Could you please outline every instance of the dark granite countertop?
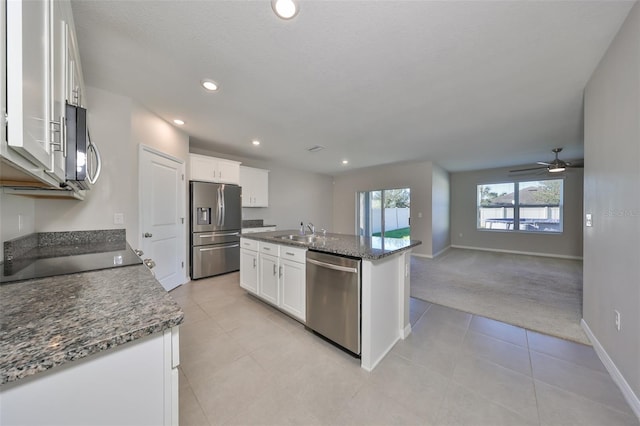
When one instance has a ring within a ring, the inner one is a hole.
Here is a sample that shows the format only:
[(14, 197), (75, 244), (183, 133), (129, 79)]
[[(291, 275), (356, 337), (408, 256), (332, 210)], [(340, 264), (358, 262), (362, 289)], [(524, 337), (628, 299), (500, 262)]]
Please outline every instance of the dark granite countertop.
[(170, 328), (181, 324), (184, 315), (181, 309), (144, 265), (136, 265), (25, 281), (0, 286), (0, 384), (8, 383)]
[(274, 227), (277, 225), (274, 225), (264, 224), (262, 219), (251, 219), (249, 220), (242, 220), (242, 228), (244, 229), (255, 228), (270, 227)]
[(309, 243), (302, 243), (278, 238), (279, 236), (299, 234), (300, 230), (286, 230), (278, 231), (245, 234), (241, 237), (255, 240), (296, 247), (306, 248), (317, 251), (360, 258), (368, 260), (377, 260), (409, 249), (423, 243), (419, 240), (411, 240), (391, 238), (369, 237), (362, 237), (354, 235), (327, 233), (325, 238), (319, 234), (315, 242)]

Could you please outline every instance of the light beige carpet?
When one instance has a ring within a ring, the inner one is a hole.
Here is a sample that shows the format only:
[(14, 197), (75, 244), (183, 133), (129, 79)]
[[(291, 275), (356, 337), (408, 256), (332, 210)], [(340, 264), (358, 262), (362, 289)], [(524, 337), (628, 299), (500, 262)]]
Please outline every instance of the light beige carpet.
[(532, 330), (585, 344), (590, 344), (580, 325), (582, 314), (582, 261), (461, 249), (451, 249), (435, 259), (411, 257), (411, 296), (427, 301), (483, 316)]

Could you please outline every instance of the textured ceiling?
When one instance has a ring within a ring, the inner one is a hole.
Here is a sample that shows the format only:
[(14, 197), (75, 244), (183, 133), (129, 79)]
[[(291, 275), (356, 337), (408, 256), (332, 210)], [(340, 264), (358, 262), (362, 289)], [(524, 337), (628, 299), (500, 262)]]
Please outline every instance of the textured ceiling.
[[(584, 86), (628, 13), (634, 1), (303, 1), (297, 18), (286, 22), (275, 16), (268, 1), (76, 1), (72, 2), (86, 84), (129, 96), (168, 121), (180, 116), (187, 123), (182, 129), (190, 135), (192, 145), (224, 153), (271, 160), (291, 167), (331, 174), (373, 165), (415, 160), (431, 160), (452, 171), (516, 165), (552, 160), (551, 148), (564, 147), (563, 160), (582, 157), (582, 110)], [(198, 85), (202, 78), (212, 78), (222, 86), (218, 93), (207, 93)], [(306, 150), (317, 144), (327, 149), (313, 154)], [(259, 148), (251, 146), (252, 138), (263, 141)], [(342, 166), (341, 159), (349, 159), (350, 165)]]

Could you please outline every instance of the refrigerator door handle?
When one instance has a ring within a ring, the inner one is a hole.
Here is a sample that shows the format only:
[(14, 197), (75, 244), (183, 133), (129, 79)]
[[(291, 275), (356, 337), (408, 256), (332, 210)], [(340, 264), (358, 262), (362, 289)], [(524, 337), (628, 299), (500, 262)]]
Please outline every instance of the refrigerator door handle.
[(225, 186), (224, 184), (220, 186), (221, 190), (220, 189), (221, 196), (221, 217), (220, 222), (221, 220), (220, 227), (224, 226), (225, 216), (225, 190)]
[(197, 236), (200, 238), (212, 238), (224, 236), (239, 236), (241, 232), (237, 231), (232, 231), (230, 232), (214, 232), (210, 234), (200, 235)]
[(204, 248), (199, 248), (200, 253), (201, 252), (217, 250), (221, 250), (231, 248), (239, 247), (239, 244), (229, 244), (231, 245), (226, 245), (214, 247)]
[(217, 201), (216, 205), (217, 211), (216, 224), (218, 227), (222, 226), (222, 218), (221, 220), (222, 212), (222, 192), (220, 187), (218, 187), (217, 190)]

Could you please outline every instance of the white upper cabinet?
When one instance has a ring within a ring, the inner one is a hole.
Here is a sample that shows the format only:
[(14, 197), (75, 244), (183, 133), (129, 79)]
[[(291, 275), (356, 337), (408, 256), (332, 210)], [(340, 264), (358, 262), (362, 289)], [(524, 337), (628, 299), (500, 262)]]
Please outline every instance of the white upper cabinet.
[(68, 49), (70, 33), (63, 2), (54, 2), (52, 7), (50, 33), (51, 45), (51, 66), (50, 70), (51, 82), (51, 101), (50, 105), (51, 117), (51, 141), (53, 161), (52, 174), (62, 183), (65, 179), (65, 142), (64, 138), (65, 132), (65, 104), (67, 97), (67, 81)]
[(240, 184), (242, 187), (242, 207), (268, 207), (268, 191), (269, 171), (267, 170), (241, 166), (240, 169)]
[(6, 39), (6, 79), (7, 85), (6, 108), (7, 116), (6, 137), (0, 141), (0, 154), (17, 170), (36, 179), (46, 186), (59, 187), (65, 180), (65, 102), (86, 107), (82, 97), (83, 81), (70, 1), (66, 0), (11, 0), (6, 3), (6, 15), (2, 19), (7, 28)]
[(190, 180), (203, 181), (234, 184), (238, 185), (240, 182), (240, 162), (212, 157), (196, 154), (190, 154)]
[(49, 2), (41, 1), (12, 1), (7, 1), (7, 73), (8, 145), (39, 167), (51, 168), (51, 151), (49, 126), (50, 75), (49, 71), (50, 57), (50, 26), (51, 6)]

